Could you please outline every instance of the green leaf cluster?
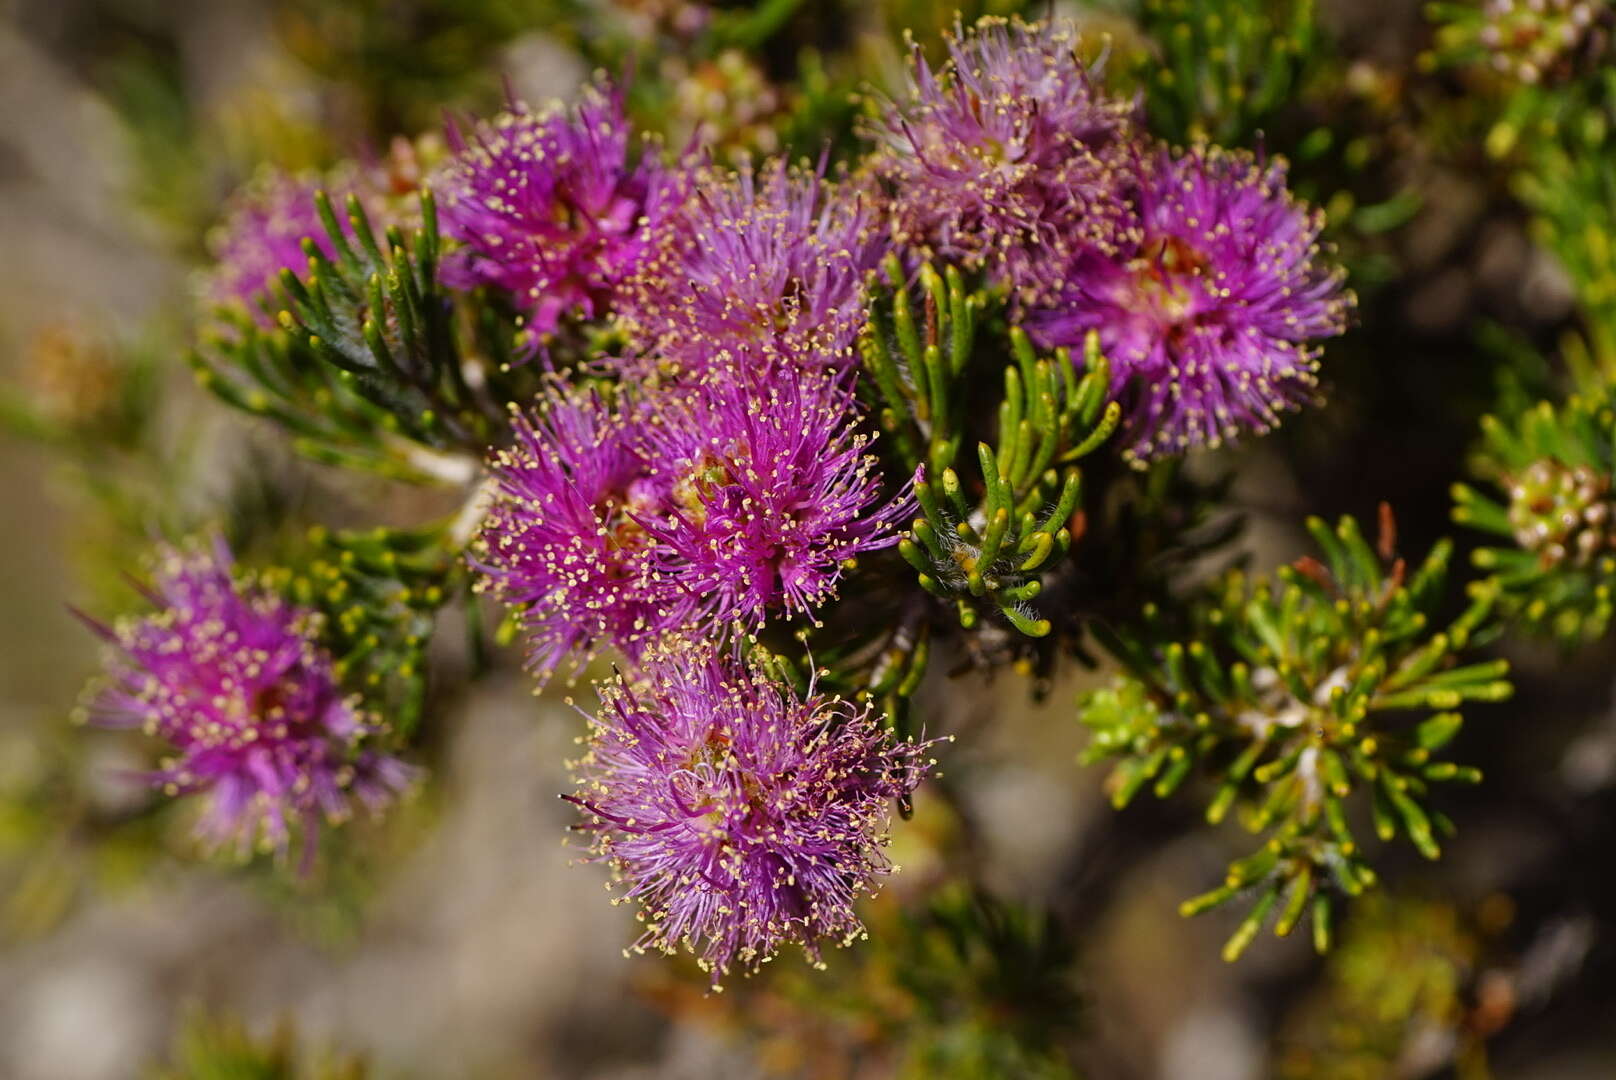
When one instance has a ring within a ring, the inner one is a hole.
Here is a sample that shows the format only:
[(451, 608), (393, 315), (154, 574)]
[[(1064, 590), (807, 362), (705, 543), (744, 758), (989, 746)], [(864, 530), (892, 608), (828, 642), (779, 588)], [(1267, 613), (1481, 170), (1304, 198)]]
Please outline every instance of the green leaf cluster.
[(1086, 761), (1115, 760), (1107, 785), (1119, 809), (1148, 787), (1160, 799), (1174, 795), (1198, 771), (1212, 782), (1204, 816), (1215, 825), (1236, 809), (1243, 825), (1265, 837), (1258, 851), (1231, 864), (1222, 885), (1183, 904), (1190, 915), (1242, 898), (1251, 911), (1226, 945), (1225, 957), (1235, 959), (1269, 920), (1285, 936), (1310, 912), (1316, 948), (1327, 949), (1336, 897), (1358, 895), (1375, 884), (1376, 876), (1364, 857), (1363, 818), (1383, 843), (1403, 836), (1427, 859), (1440, 857), (1440, 838), (1452, 825), (1430, 805), (1432, 784), (1479, 781), (1478, 771), (1437, 758), (1461, 730), (1464, 703), (1501, 701), (1511, 693), (1505, 660), (1465, 662), (1464, 652), (1495, 629), (1490, 620), (1498, 589), (1491, 582), (1471, 586), (1471, 602), (1442, 630), (1433, 629), (1443, 598), (1452, 544), (1440, 542), (1414, 570), (1394, 555), (1390, 514), (1385, 512), (1378, 547), (1372, 547), (1349, 516), (1332, 529), (1315, 518), (1307, 524), (1324, 560), (1306, 557), (1261, 580), (1232, 571), (1191, 604), (1189, 624), (1177, 639), (1164, 611), (1147, 609), (1142, 628), (1105, 636), (1127, 671), (1114, 686), (1088, 694), (1080, 703), (1081, 719), (1095, 733)]
[(281, 1024), (265, 1037), (254, 1036), (240, 1020), (229, 1016), (214, 1016), (199, 1008), (183, 1019), (175, 1040), (169, 1063), (151, 1071), (152, 1080), (363, 1080), (370, 1072), (363, 1058), (326, 1055), (318, 1061), (300, 1051), (296, 1030), (288, 1023)]
[(967, 452), (966, 401), (979, 402), (971, 392), (977, 315), (985, 303), (981, 293), (967, 293), (957, 269), (940, 274), (928, 264), (917, 275), (918, 302), (895, 258), (886, 267), (886, 287), (875, 284), (869, 325), (860, 342), (861, 358), (879, 397), (879, 423), (895, 444), (902, 462), (915, 470), (914, 492), (921, 511), (898, 546), (927, 592), (954, 605), (962, 628), (975, 628), (983, 608), (998, 613), (1025, 636), (1041, 637), (1050, 633), (1051, 621), (1036, 614), (1029, 603), (1043, 591), (1042, 577), (1069, 552), (1082, 495), (1080, 459), (1098, 448), (1118, 426), (1120, 405), (1108, 401), (1109, 365), (1091, 336), (1080, 367), (1066, 349), (1041, 357), (1019, 326), (1006, 332), (1009, 358), (1003, 369), (995, 442), (977, 441), (974, 454)]
[(1143, 84), (1152, 126), (1164, 139), (1184, 144), (1206, 139), (1226, 145), (1246, 144), (1293, 101), (1307, 64), (1320, 45), (1313, 0), (1140, 0), (1135, 18), (1154, 48), (1131, 58), (1132, 75)]
[(280, 329), (264, 331), (243, 313), (221, 312), (227, 324), (192, 356), (201, 384), (228, 405), (273, 421), (292, 433), (297, 450), (321, 463), (369, 471), (409, 482), (466, 482), (476, 470), (466, 455), (479, 456), (503, 437), (507, 420), (503, 402), (521, 399), (533, 376), (512, 365), (515, 335), (501, 332), (499, 315), (487, 304), (466, 333), (456, 323), (456, 311), (437, 278), (440, 243), (434, 199), (429, 190), (420, 196), (422, 225), (407, 242), (398, 225), (389, 226), (379, 239), (359, 199), (350, 196), (341, 222), (325, 192), (315, 198), (335, 258), (329, 257), (311, 239), (303, 242), (310, 266), (305, 276), (282, 272)]

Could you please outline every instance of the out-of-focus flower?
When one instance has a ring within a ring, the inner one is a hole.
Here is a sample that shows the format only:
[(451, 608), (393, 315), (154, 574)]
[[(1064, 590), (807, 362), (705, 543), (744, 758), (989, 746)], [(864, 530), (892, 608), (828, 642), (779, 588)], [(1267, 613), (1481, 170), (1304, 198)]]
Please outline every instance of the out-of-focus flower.
[(1136, 163), (1133, 105), (1105, 98), (1076, 54), (1077, 32), (1069, 23), (1025, 23), (988, 17), (967, 33), (957, 27), (949, 42), (950, 60), (935, 72), (916, 48), (907, 99), (892, 105), (867, 133), (877, 142), (874, 170), (890, 194), (894, 240), (918, 253), (985, 269), (1008, 282), (1024, 300), (1047, 296), (1058, 279), (1056, 270), (1083, 249), (1112, 254), (1131, 241), (1134, 223), (1130, 197)]
[(1113, 372), (1113, 390), (1124, 402), (1129, 454), (1141, 459), (1219, 443), (1244, 431), (1263, 432), (1278, 423), (1281, 410), (1298, 407), (1315, 397), (1319, 349), (1312, 342), (1344, 332), (1354, 299), (1343, 286), (1345, 272), (1325, 256), (1318, 241), (1323, 215), (1298, 202), (1286, 189), (1283, 161), (1262, 163), (1245, 154), (1200, 147), (1179, 155), (1162, 149), (1152, 160), (1140, 192), (1141, 236), (1118, 258), (1082, 253), (1062, 276), (1055, 304), (1033, 314), (1028, 328), (1048, 345), (1078, 346), (1090, 330), (1098, 332)]
[(262, 327), (273, 328), (279, 304), (275, 299), (280, 272), (287, 269), (302, 276), (309, 263), (302, 244), (309, 239), (329, 258), (334, 254), (334, 247), (316, 209), (315, 194), (323, 186), (316, 177), (269, 171), (261, 173), (232, 197), (223, 220), (209, 235), (208, 246), (214, 262), (206, 278), (205, 293), (208, 299), (221, 305), (241, 305)]
[(702, 625), (756, 627), (774, 610), (806, 617), (832, 596), (848, 559), (897, 543), (897, 525), (912, 509), (907, 495), (882, 505), (882, 474), (865, 435), (856, 432), (857, 412), (851, 397), (828, 378), (787, 370), (771, 375), (748, 372), (719, 373), (665, 397), (645, 432), (648, 458), (668, 500), (664, 517), (646, 526), (657, 542), (654, 558), (668, 602), (694, 604)]
[(516, 417), (514, 446), (497, 454), (492, 465), (498, 489), (482, 530), (474, 561), (482, 575), (481, 587), (490, 588), (503, 602), (522, 608), (531, 670), (546, 679), (569, 653), (586, 653), (602, 645), (614, 645), (632, 658), (644, 639), (678, 626), (691, 605), (672, 595), (659, 599), (653, 580), (652, 541), (644, 523), (660, 518), (669, 493), (642, 453), (640, 419), (633, 413), (608, 408), (596, 394), (556, 386), (533, 417)]
[(590, 85), (574, 110), (556, 103), (535, 112), (521, 105), (468, 133), (449, 131), (454, 156), (435, 180), (444, 232), (462, 245), (443, 262), (444, 280), (461, 289), (487, 284), (505, 291), (527, 314), (533, 332), (552, 333), (565, 317), (599, 318), (613, 310), (619, 289), (647, 255), (654, 224), (674, 203), (672, 181), (651, 152), (636, 152), (618, 91)]
[(881, 246), (871, 234), (865, 202), (847, 187), (776, 160), (758, 170), (745, 168), (732, 175), (713, 169), (698, 170), (692, 179), (693, 194), (682, 212), (673, 217), (625, 317), (639, 357), (629, 365), (695, 376), (724, 367), (763, 373), (781, 367), (842, 372), (853, 364), (853, 346), (864, 323), (863, 288), (865, 274), (880, 258)]
[(726, 48), (711, 58), (694, 59), (680, 52), (665, 56), (660, 66), (662, 79), (672, 88), (673, 100), (669, 125), (675, 145), (687, 139), (709, 149), (719, 160), (734, 161), (748, 152), (771, 154), (779, 150), (780, 134), (776, 127), (787, 111), (782, 91), (752, 57), (740, 49)]
[(601, 687), (601, 710), (590, 718), (588, 753), (576, 766), (579, 790), (569, 798), (584, 811), (594, 857), (612, 864), (625, 901), (638, 904), (647, 927), (635, 946), (673, 952), (682, 945), (694, 953), (716, 984), (734, 967), (752, 971), (788, 944), (800, 944), (817, 963), (822, 941), (850, 942), (864, 931), (853, 905), (859, 894), (872, 893), (892, 867), (883, 855), (890, 804), (912, 792), (927, 769), (924, 744), (894, 741), (869, 708), (811, 692), (804, 699), (742, 661), (717, 656), (710, 647), (685, 646), (649, 655), (641, 683), (619, 677)]
[(321, 818), (336, 824), (349, 817), (355, 800), (377, 813), (408, 786), (416, 770), (390, 755), (362, 744), (384, 730), (379, 720), (361, 709), (358, 697), (343, 694), (329, 654), (317, 643), (319, 617), (232, 575), (233, 557), (221, 541), (209, 552), (164, 551), (150, 596), (155, 613), (111, 627), (90, 623), (115, 649), (107, 681), (89, 702), (88, 719), (105, 727), (140, 728), (174, 747), (148, 779), (170, 796), (203, 794), (208, 802), (197, 832), (212, 847), (233, 846), (243, 857), (254, 845), (285, 854), (294, 828), (301, 824), (309, 853)]

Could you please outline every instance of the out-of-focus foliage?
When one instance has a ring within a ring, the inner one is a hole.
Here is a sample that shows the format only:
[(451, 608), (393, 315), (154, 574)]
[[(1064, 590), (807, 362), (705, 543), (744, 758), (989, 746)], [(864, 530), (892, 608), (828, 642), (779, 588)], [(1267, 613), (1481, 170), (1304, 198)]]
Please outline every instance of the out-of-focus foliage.
[(168, 1063), (151, 1071), (151, 1080), (363, 1080), (371, 1074), (362, 1058), (331, 1055), (313, 1055), (300, 1050), (298, 1037), (291, 1025), (283, 1023), (265, 1038), (254, 1037), (241, 1021), (227, 1016), (213, 1016), (198, 1008), (181, 1025)]
[(1205, 138), (1222, 145), (1245, 145), (1297, 100), (1296, 90), (1319, 45), (1314, 40), (1319, 31), (1314, 0), (1262, 0), (1240, 6), (1216, 0), (1140, 0), (1137, 17), (1143, 40), (1153, 47), (1131, 61), (1138, 67), (1135, 75), (1145, 87), (1152, 123), (1163, 137), (1182, 144)]
[[(1290, 1011), (1279, 1039), (1276, 1073), (1285, 1080), (1366, 1080), (1393, 1075), (1426, 1075), (1452, 1062), (1461, 1077), (1479, 1080), (1489, 1076), (1483, 1039), (1490, 1033), (1489, 1004), (1476, 1001), (1476, 987), (1484, 952), (1482, 931), (1448, 904), (1380, 895), (1364, 902), (1351, 919), (1316, 991)], [(1509, 905), (1500, 897), (1490, 908)]]
[(1616, 381), (1616, 66), (1606, 66), (1586, 81), (1559, 93), (1524, 140), (1524, 161), (1514, 178), (1514, 191), (1533, 215), (1533, 237), (1556, 257), (1571, 279), (1588, 339), (1588, 351), (1604, 382)]
[(1007, 902), (957, 882), (940, 886), (931, 898), (906, 911), (883, 899), (870, 913), (870, 939), (859, 948), (830, 958), (827, 972), (771, 971), (740, 993), (747, 1015), (757, 1018), (764, 1067), (818, 1077), (846, 1075), (860, 1063), (880, 1062), (898, 1077), (1027, 1077), (1036, 1080), (1064, 1080), (1078, 1076), (1068, 1049), (1084, 1018), (1074, 976), (1075, 944), (1047, 913)]

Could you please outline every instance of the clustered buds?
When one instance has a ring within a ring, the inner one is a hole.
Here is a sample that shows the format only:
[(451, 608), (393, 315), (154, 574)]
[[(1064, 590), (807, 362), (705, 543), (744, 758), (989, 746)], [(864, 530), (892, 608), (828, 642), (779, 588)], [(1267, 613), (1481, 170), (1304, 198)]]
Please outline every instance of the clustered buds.
[(1616, 13), (1607, 0), (1486, 0), (1478, 4), (1444, 2), (1431, 5), (1433, 17), (1441, 22), (1432, 59), (1451, 63), (1482, 62), (1503, 77), (1528, 86), (1566, 75), (1579, 61), (1596, 62), (1609, 46)]
[(1612, 496), (1612, 478), (1585, 464), (1572, 467), (1553, 460), (1538, 460), (1509, 482), (1509, 517), (1517, 544), (1526, 550), (1535, 552), (1545, 569), (1554, 569), (1568, 561), (1573, 566), (1585, 569), (1616, 550), (1616, 503)]
[(1483, 418), (1484, 451), (1478, 460), (1478, 473), (1497, 489), (1495, 495), (1463, 483), (1454, 487), (1454, 520), (1504, 539), (1510, 546), (1482, 547), (1474, 555), (1477, 566), (1493, 574), (1502, 587), (1505, 606), (1530, 626), (1572, 646), (1602, 635), (1616, 614), (1616, 431), (1616, 409), (1605, 395), (1578, 396), (1557, 407), (1545, 401), (1508, 424), (1494, 417)]

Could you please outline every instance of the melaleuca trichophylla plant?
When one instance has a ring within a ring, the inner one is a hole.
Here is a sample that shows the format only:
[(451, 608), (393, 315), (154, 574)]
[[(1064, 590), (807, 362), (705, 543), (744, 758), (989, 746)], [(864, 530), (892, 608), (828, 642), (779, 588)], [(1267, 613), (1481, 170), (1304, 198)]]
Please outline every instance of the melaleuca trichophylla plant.
[[(240, 194), (214, 237), (194, 365), (219, 400), (284, 432), (295, 450), (335, 470), (427, 488), (421, 521), (317, 532), (247, 558), (166, 556), (145, 619), (111, 631), (113, 691), (92, 710), (170, 747), (150, 781), (163, 796), (202, 802), (205, 834), (286, 852), (358, 804), (381, 810), (417, 776), (421, 711), (434, 707), (431, 637), (466, 622), (480, 662), (487, 614), (539, 687), (618, 669), (599, 682), (570, 799), (591, 855), (644, 922), (636, 948), (693, 953), (714, 985), (798, 946), (813, 960), (865, 933), (858, 905), (895, 871), (885, 855), (894, 810), (905, 817), (954, 749), (925, 711), (925, 687), (972, 670), (1051, 672), (1083, 657), (1125, 672), (1080, 707), (1097, 756), (1120, 759), (1112, 787), (1119, 805), (1149, 784), (1166, 796), (1202, 773), (1214, 822), (1237, 807), (1266, 842), (1195, 909), (1247, 893), (1254, 907), (1228, 951), (1238, 953), (1272, 914), (1285, 933), (1310, 909), (1322, 948), (1335, 902), (1376, 880), (1355, 814), (1435, 858), (1445, 830), (1437, 784), (1477, 778), (1439, 755), (1459, 729), (1458, 705), (1508, 694), (1501, 661), (1456, 658), (1485, 642), (1519, 578), (1472, 586), (1472, 603), (1438, 631), (1449, 546), (1411, 564), (1365, 542), (1354, 524), (1309, 525), (1322, 551), (1256, 583), (1236, 574), (1189, 596), (1172, 577), (1198, 543), (1172, 514), (1126, 526), (1188, 485), (1179, 461), (1254, 440), (1326, 402), (1326, 342), (1346, 332), (1356, 307), (1319, 210), (1294, 193), (1286, 159), (1260, 146), (1214, 145), (1207, 133), (1246, 131), (1290, 76), (1264, 76), (1251, 111), (1214, 128), (1191, 122), (1182, 99), (1158, 126), (1146, 96), (1117, 89), (1074, 24), (988, 19), (950, 35), (940, 64), (917, 45), (905, 78), (865, 103), (859, 152), (834, 161), (722, 160), (697, 143), (677, 150), (638, 130), (624, 88), (597, 78), (572, 106), (513, 102), (492, 118), (461, 117), (407, 154), (426, 182), (402, 195), (383, 162), (315, 177), (265, 174)], [(1577, 521), (1543, 536), (1598, 573), (1605, 487), (1574, 470), (1610, 461), (1589, 453), (1560, 460), (1572, 479), (1512, 455), (1502, 472)], [(1175, 596), (1117, 625), (1115, 596)], [(1478, 524), (1536, 528), (1478, 510)]]

